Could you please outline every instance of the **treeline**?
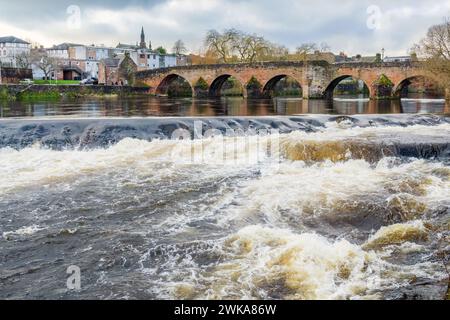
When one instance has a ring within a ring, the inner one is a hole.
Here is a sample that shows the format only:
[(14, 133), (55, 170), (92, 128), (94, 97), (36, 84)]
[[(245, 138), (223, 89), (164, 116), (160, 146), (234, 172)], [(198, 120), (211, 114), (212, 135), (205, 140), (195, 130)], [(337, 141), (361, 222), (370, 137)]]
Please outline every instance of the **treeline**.
[(329, 46), (325, 43), (318, 45), (314, 43), (307, 43), (299, 45), (295, 52), (291, 53), (287, 47), (272, 42), (259, 35), (247, 33), (236, 29), (228, 29), (222, 32), (215, 30), (211, 30), (207, 32), (204, 45), (206, 49), (205, 58), (212, 62), (230, 63), (241, 62), (250, 63), (264, 61), (303, 60), (301, 59), (307, 59), (308, 55), (315, 53), (323, 53), (330, 50)]
[(430, 74), (434, 75), (434, 80), (438, 81), (439, 85), (443, 88), (450, 89), (450, 19), (446, 18), (443, 23), (432, 26), (428, 31), (426, 37), (423, 38), (420, 43), (415, 45), (412, 50), (412, 54), (419, 55), (424, 58), (424, 67)]

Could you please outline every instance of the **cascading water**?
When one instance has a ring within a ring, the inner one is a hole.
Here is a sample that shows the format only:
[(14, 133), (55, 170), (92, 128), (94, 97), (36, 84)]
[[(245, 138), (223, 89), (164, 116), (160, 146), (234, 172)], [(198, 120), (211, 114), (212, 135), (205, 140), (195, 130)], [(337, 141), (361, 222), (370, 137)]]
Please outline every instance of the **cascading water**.
[[(202, 299), (444, 299), (447, 293), (450, 223), (450, 118), (434, 116), (363, 116), (353, 117), (305, 116), (301, 117), (233, 118), (201, 119), (202, 130), (212, 129), (225, 133), (229, 129), (241, 129), (245, 134), (225, 137), (217, 136), (195, 141), (169, 139), (178, 128), (194, 133), (196, 119), (52, 120), (4, 121), (0, 127), (0, 298)], [(65, 290), (67, 266), (79, 265), (83, 276), (82, 290), (76, 293)], [(245, 133), (250, 129), (265, 129), (267, 134), (260, 136)]]

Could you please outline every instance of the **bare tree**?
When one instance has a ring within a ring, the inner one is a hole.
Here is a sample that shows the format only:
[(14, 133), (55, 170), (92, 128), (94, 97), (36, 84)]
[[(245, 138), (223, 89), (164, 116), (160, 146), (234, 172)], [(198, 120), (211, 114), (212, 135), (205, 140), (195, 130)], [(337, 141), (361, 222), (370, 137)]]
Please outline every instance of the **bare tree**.
[(16, 65), (18, 68), (25, 69), (29, 69), (31, 65), (30, 59), (31, 60), (30, 54), (22, 53), (15, 58)]
[(320, 45), (320, 51), (323, 52), (328, 52), (332, 49), (331, 48), (327, 42), (322, 42)]
[(262, 37), (254, 34), (253, 35), (244, 33), (238, 30), (234, 35), (232, 43), (234, 51), (238, 54), (240, 61), (251, 63), (261, 59), (262, 57), (267, 56), (271, 47), (270, 43)]
[(278, 61), (287, 60), (289, 57), (289, 49), (286, 47), (281, 45), (270, 43), (269, 42), (269, 47), (267, 51), (267, 55), (263, 57), (263, 60), (280, 60)]
[(226, 31), (222, 34), (215, 30), (208, 31), (206, 37), (205, 41), (205, 45), (209, 51), (214, 53), (220, 58), (222, 62), (227, 63), (232, 56), (233, 47), (233, 43), (235, 40), (236, 34), (235, 30), (231, 29)]
[(424, 39), (412, 49), (412, 52), (421, 56), (426, 59), (423, 64), (424, 68), (437, 77), (440, 83), (440, 86), (448, 88), (450, 87), (450, 19), (447, 18), (442, 24), (432, 26)]
[(43, 50), (32, 50), (31, 55), (31, 63), (33, 64), (44, 73), (45, 80), (49, 80), (50, 78), (51, 73), (57, 69), (58, 65), (57, 60), (53, 58), (48, 56), (46, 52)]
[(174, 45), (172, 51), (173, 53), (177, 55), (181, 55), (187, 52), (187, 49), (183, 41), (181, 40), (177, 40)]
[(215, 30), (210, 30), (207, 34), (205, 42), (208, 52), (209, 52), (219, 57), (219, 60), (225, 63), (236, 61), (251, 63), (259, 61), (263, 61), (274, 57), (282, 59), (281, 57), (285, 58), (288, 54), (288, 50), (284, 47), (279, 46), (270, 42), (263, 37), (255, 34), (249, 34), (239, 30), (233, 29), (229, 29), (221, 33)]
[(302, 44), (296, 48), (296, 54), (300, 55), (304, 55), (312, 53), (317, 50), (318, 50), (318, 48), (317, 44), (313, 43), (304, 43)]

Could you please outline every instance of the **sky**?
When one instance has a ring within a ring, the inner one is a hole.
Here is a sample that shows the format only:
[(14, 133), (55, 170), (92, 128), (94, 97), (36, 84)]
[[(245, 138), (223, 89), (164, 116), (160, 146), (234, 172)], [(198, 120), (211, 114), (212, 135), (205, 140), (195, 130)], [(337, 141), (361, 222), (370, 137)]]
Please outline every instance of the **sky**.
[(191, 53), (202, 53), (205, 33), (210, 29), (223, 30), (229, 28), (234, 28), (261, 35), (273, 42), (284, 45), (293, 50), (302, 43), (311, 42), (319, 43), (326, 42), (334, 52), (338, 53), (342, 51), (350, 55), (374, 55), (384, 47), (387, 56), (402, 55), (408, 54), (410, 48), (424, 36), (430, 26), (443, 22), (446, 17), (450, 17), (450, 0), (338, 0), (151, 0), (114, 1), (86, 0), (62, 0), (56, 1), (36, 0), (0, 0), (0, 36), (12, 35), (47, 47), (64, 42), (115, 46), (119, 43), (134, 44), (139, 41), (140, 32), (142, 25), (146, 31), (147, 41), (150, 39), (154, 48), (161, 45), (170, 50), (176, 40), (182, 39)]

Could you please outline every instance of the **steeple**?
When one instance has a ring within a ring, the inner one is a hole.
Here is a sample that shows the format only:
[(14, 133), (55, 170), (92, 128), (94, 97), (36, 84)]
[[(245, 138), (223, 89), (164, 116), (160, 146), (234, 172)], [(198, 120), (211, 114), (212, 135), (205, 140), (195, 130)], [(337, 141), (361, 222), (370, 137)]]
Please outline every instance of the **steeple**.
[(142, 26), (141, 34), (141, 38), (140, 47), (141, 49), (145, 49), (147, 48), (145, 38), (144, 28)]

